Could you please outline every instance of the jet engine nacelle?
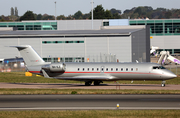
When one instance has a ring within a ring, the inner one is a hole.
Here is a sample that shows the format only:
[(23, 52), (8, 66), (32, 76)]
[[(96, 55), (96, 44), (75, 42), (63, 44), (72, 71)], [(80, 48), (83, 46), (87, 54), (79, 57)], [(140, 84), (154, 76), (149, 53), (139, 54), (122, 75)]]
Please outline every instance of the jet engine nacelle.
[(51, 72), (64, 72), (66, 68), (66, 65), (63, 63), (57, 63), (53, 64), (47, 65), (42, 66), (42, 69), (47, 70)]

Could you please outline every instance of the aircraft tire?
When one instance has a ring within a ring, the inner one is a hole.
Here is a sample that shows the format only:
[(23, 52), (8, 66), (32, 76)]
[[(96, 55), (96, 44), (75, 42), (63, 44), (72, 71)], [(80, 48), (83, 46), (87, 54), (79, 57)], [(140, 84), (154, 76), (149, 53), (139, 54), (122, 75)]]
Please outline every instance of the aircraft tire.
[(94, 85), (99, 85), (100, 83), (100, 81), (94, 81)]
[(85, 82), (85, 86), (90, 86), (92, 83), (93, 82)]
[(162, 82), (161, 87), (165, 87), (165, 84), (163, 83)]

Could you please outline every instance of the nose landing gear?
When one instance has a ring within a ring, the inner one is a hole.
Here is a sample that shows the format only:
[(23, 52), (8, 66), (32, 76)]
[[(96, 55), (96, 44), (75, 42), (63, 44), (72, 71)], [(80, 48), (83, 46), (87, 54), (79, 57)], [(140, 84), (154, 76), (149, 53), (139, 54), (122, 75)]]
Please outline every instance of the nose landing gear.
[(165, 85), (166, 81), (163, 80), (161, 84), (161, 87), (165, 87)]

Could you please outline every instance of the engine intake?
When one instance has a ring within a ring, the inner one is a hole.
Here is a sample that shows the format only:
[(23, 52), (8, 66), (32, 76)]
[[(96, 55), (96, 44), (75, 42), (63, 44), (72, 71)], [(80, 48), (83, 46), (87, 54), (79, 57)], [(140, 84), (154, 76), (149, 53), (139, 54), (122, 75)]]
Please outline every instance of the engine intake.
[(47, 70), (51, 72), (64, 72), (66, 69), (66, 65), (63, 63), (57, 63), (53, 64), (47, 65), (42, 66), (42, 69)]

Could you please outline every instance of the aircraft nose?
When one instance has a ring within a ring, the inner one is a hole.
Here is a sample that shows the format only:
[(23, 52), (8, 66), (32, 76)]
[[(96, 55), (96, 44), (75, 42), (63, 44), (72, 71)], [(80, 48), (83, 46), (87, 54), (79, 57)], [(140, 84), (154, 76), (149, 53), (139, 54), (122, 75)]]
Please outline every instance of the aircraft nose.
[(178, 76), (176, 74), (172, 73), (168, 76), (171, 78), (176, 78)]
[(178, 76), (174, 74), (173, 77), (174, 78), (176, 78)]

